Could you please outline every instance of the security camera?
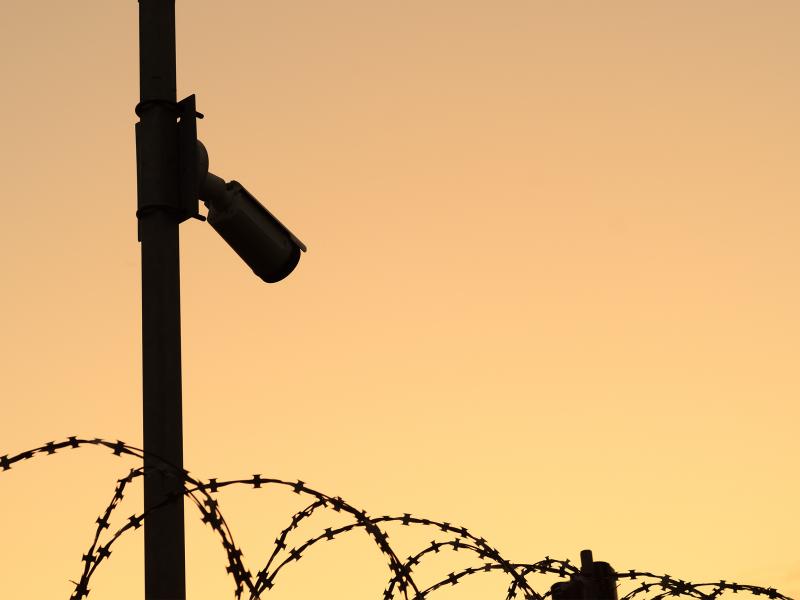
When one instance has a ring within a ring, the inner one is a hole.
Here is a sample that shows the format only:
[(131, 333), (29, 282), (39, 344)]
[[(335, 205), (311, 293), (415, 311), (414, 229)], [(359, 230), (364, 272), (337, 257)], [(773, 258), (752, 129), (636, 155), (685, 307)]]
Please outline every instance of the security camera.
[(262, 280), (269, 283), (277, 282), (288, 276), (298, 264), (301, 253), (308, 250), (305, 245), (249, 192), (237, 180), (228, 182), (208, 171), (208, 156), (204, 146), (198, 141), (198, 154), (199, 196), (208, 209), (207, 221), (227, 243)]

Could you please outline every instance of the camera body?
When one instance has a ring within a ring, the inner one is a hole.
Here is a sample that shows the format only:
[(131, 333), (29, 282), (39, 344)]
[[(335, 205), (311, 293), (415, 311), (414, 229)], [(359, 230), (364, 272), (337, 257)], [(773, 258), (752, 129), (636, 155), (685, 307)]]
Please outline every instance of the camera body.
[[(262, 280), (269, 283), (275, 283), (287, 277), (294, 269), (299, 261), (301, 253), (306, 251), (306, 246), (268, 210), (239, 183), (235, 181), (226, 183), (222, 181), (203, 188), (213, 187), (221, 191), (207, 200), (208, 194), (201, 197), (209, 208), (207, 218), (208, 222), (227, 243)], [(216, 177), (209, 173), (206, 179)]]
[(237, 181), (228, 182), (208, 171), (208, 155), (204, 146), (198, 140), (197, 145), (198, 153), (197, 160), (200, 198), (208, 208), (207, 221), (248, 266), (265, 282), (274, 283), (286, 278), (298, 264), (301, 253), (307, 250), (305, 245), (249, 192)]

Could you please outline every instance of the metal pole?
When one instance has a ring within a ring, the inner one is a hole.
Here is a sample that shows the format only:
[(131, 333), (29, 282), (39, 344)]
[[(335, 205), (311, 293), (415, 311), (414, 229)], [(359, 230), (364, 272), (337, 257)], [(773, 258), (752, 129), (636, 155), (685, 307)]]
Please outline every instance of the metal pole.
[[(182, 494), (182, 478), (155, 471), (159, 465), (158, 457), (182, 470), (182, 437), (179, 252), (179, 217), (174, 208), (178, 201), (178, 169), (176, 93), (175, 12), (174, 0), (139, 0), (140, 68), (140, 102), (137, 108), (140, 120), (137, 126), (137, 160), (139, 208), (138, 212), (142, 267), (143, 413), (143, 439), (145, 455), (144, 502), (146, 511)], [(185, 600), (185, 565), (183, 500), (178, 498), (145, 517), (145, 600)]]

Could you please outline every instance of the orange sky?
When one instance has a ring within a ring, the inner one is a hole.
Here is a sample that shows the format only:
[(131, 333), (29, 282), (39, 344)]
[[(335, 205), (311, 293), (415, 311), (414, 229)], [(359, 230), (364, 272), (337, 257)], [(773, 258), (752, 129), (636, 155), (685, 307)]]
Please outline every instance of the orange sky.
[[(769, 586), (800, 597), (797, 457), (800, 221), (798, 170), (800, 129), (800, 4), (790, 0), (573, 1), (471, 0), (220, 2), (178, 2), (178, 94), (196, 93), (213, 172), (242, 182), (308, 244), (309, 250), (290, 279), (270, 287), (257, 280), (207, 225), (191, 221), (182, 227), (183, 361), (186, 466), (200, 477), (247, 477), (257, 472), (304, 481), (377, 514), (408, 512), (467, 525), (516, 561), (576, 556), (585, 546), (620, 569), (640, 568), (694, 580), (728, 579)], [(3, 388), (0, 455), (76, 434), (140, 442), (139, 252), (135, 222), (134, 105), (138, 99), (137, 2), (7, 2), (0, 19), (0, 165), (4, 204), (0, 242), (0, 378)], [(24, 465), (0, 476), (0, 597), (68, 598), (96, 518), (131, 463), (88, 450)], [(370, 547), (353, 541), (330, 547), (296, 566), (274, 594), (278, 598), (379, 598), (384, 572)], [(296, 505), (290, 496), (233, 492), (218, 499), (254, 568)], [(223, 552), (189, 512), (188, 591), (191, 599), (232, 597)], [(125, 539), (95, 580), (91, 598), (141, 599), (141, 535)], [(505, 580), (489, 578), (441, 598), (504, 597)], [(123, 520), (140, 506), (135, 494), (121, 511)]]

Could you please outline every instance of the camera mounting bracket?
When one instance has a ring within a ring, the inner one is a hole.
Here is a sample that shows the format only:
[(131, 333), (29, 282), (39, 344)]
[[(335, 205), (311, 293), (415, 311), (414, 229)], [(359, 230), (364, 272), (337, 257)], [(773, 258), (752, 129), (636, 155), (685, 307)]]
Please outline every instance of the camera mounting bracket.
[(192, 217), (204, 222), (205, 218), (199, 212), (199, 184), (205, 176), (199, 161), (196, 120), (204, 116), (196, 111), (196, 95), (191, 95), (178, 102), (172, 102), (157, 100), (140, 102), (136, 107), (136, 114), (141, 117), (149, 110), (156, 107), (167, 108), (175, 120), (174, 141), (171, 149), (166, 149), (172, 158), (171, 162), (177, 172), (177, 190), (166, 198), (162, 197), (154, 200), (152, 194), (142, 193), (150, 188), (143, 149), (153, 143), (157, 143), (158, 129), (141, 120), (136, 123), (138, 202), (136, 217), (154, 210), (168, 211), (177, 217), (180, 223)]

